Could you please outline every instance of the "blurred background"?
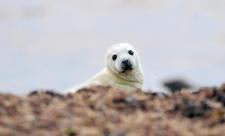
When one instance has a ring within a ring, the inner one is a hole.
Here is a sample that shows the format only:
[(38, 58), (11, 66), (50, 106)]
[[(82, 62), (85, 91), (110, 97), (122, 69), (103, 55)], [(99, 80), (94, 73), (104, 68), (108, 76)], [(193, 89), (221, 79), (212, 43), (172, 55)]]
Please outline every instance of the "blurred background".
[(107, 48), (116, 43), (121, 42), (128, 42), (134, 45), (140, 53), (145, 74), (145, 90), (149, 89), (157, 91), (162, 91), (162, 81), (172, 78), (180, 78), (185, 79), (197, 86), (206, 86), (219, 85), (225, 81), (225, 0), (110, 0), (6, 0), (0, 0), (0, 92), (11, 92), (17, 94), (23, 94), (35, 89), (53, 89), (60, 90), (69, 88), (77, 85), (86, 80), (100, 70), (103, 66), (104, 58), (104, 54)]

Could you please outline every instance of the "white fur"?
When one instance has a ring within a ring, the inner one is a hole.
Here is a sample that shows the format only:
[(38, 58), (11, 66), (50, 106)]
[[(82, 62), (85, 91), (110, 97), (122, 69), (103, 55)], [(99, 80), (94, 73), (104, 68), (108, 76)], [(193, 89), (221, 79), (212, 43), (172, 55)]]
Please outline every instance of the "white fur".
[[(105, 68), (100, 72), (96, 75), (86, 82), (77, 87), (63, 91), (66, 93), (73, 93), (83, 88), (87, 88), (93, 86), (110, 86), (114, 88), (125, 90), (132, 91), (139, 89), (142, 89), (143, 85), (143, 73), (138, 53), (137, 52), (130, 44), (126, 43), (120, 43), (111, 47), (107, 52), (105, 56)], [(133, 66), (133, 70), (128, 71), (124, 72), (122, 71), (121, 62), (126, 59), (129, 60)], [(117, 55), (117, 59), (114, 61), (111, 57), (115, 54)], [(134, 55), (127, 54), (130, 49), (134, 52)]]

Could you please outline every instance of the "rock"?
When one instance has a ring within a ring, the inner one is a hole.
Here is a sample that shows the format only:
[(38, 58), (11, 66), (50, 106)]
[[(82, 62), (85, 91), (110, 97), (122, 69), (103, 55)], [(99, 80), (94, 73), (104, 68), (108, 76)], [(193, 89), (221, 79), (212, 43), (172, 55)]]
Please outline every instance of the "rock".
[(177, 91), (181, 91), (183, 89), (192, 89), (193, 88), (191, 84), (186, 81), (185, 81), (181, 79), (176, 79), (172, 80), (166, 81), (163, 82), (163, 86), (165, 86), (167, 88), (173, 93)]

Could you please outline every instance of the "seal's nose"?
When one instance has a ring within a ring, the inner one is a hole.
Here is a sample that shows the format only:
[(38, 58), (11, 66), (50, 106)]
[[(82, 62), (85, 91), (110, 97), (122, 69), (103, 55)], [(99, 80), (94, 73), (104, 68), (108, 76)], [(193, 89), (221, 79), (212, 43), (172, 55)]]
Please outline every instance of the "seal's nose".
[(128, 60), (123, 60), (122, 63), (122, 68), (124, 71), (131, 70), (132, 70), (132, 65), (130, 61)]

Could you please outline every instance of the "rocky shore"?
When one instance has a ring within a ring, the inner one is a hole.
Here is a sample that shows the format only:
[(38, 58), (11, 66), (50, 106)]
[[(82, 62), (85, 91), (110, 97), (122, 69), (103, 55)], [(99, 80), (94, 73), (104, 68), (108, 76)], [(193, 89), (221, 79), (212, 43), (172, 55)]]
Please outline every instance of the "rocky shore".
[(0, 135), (3, 136), (84, 136), (146, 136), (150, 135), (157, 136), (214, 136), (225, 134), (225, 84), (219, 87), (207, 87), (199, 89), (199, 91), (194, 93), (189, 90), (175, 92), (175, 93), (169, 96), (163, 94), (149, 93), (138, 91), (129, 93), (129, 92), (106, 87), (95, 87), (81, 90), (75, 94), (63, 95), (56, 93), (53, 91), (35, 91), (26, 96), (17, 96), (10, 94), (0, 94)]

